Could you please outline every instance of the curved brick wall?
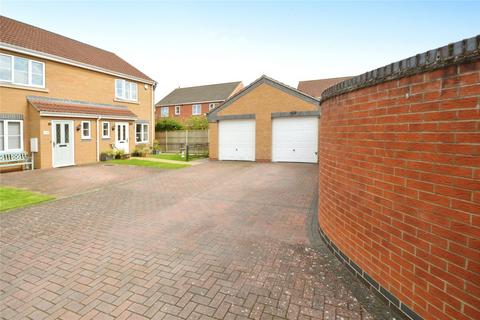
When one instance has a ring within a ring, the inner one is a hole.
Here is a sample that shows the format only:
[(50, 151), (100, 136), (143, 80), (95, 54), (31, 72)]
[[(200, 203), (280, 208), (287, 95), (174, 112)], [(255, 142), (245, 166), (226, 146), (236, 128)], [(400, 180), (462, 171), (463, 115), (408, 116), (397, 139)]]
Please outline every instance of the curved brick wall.
[(480, 319), (480, 80), (479, 37), (477, 36), (373, 71), (328, 89), (321, 103), (319, 151), (319, 223), (322, 234), (340, 258), (385, 297), (386, 301), (412, 318), (422, 317), (426, 319)]

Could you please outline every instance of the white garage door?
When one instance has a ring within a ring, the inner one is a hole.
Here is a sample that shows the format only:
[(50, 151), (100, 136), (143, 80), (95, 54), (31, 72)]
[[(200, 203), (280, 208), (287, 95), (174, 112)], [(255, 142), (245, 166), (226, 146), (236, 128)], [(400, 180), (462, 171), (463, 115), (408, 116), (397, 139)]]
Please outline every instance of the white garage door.
[(291, 118), (276, 118), (272, 120), (272, 161), (279, 162), (305, 162), (316, 163), (318, 159), (317, 153), (318, 149), (318, 117), (293, 117)]
[(232, 160), (255, 161), (255, 120), (221, 120), (219, 123), (219, 160)]

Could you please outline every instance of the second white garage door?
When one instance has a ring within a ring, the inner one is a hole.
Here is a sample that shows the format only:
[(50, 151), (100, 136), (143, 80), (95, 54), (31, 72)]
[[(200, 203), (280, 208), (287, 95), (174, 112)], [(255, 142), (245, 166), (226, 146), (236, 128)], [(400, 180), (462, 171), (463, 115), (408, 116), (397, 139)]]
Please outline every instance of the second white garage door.
[(317, 155), (318, 147), (318, 117), (286, 117), (284, 118), (276, 118), (272, 120), (272, 161), (277, 162), (304, 162), (315, 163), (319, 160)]
[(219, 123), (219, 129), (218, 133), (219, 137), (219, 160), (232, 160), (255, 161), (255, 120), (221, 120)]

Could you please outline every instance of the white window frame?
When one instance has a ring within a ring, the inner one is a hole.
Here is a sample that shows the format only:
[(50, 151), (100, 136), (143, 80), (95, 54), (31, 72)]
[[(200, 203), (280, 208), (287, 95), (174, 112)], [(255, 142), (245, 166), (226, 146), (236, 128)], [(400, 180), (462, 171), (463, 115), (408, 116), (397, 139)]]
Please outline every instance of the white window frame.
[[(192, 115), (201, 115), (202, 113), (202, 105), (200, 104), (193, 104), (192, 107)], [(199, 112), (195, 112), (196, 108), (199, 108)]]
[[(91, 122), (89, 121), (81, 121), (81, 139), (91, 139)], [(84, 124), (88, 124), (88, 136), (86, 135), (84, 135)]]
[[(19, 152), (24, 150), (23, 139), (24, 141), (23, 124), (23, 120), (0, 120), (0, 122), (4, 123), (3, 129), (4, 149), (4, 151), (0, 150), (0, 153)], [(10, 123), (13, 122), (20, 123), (20, 148), (14, 149), (9, 149), (8, 146), (8, 123)]]
[(213, 110), (218, 105), (215, 103), (210, 103), (209, 106), (209, 111)]
[[(161, 107), (160, 111), (161, 117), (165, 118), (168, 117), (169, 117), (169, 107)], [(166, 112), (163, 111), (167, 110), (166, 111)]]
[[(106, 121), (102, 122), (102, 138), (105, 139), (109, 139), (110, 137), (110, 122)], [(105, 124), (107, 124), (107, 135), (105, 135)]]
[[(146, 123), (136, 123), (135, 126), (135, 143), (138, 144), (148, 143), (149, 141), (149, 125)], [(140, 126), (140, 141), (137, 141), (137, 134), (139, 133), (137, 130), (137, 126)], [(144, 140), (144, 136), (145, 132), (147, 134), (147, 138), (148, 139)]]
[(181, 106), (175, 106), (174, 109), (174, 114), (176, 115), (180, 115), (181, 113)]
[[(46, 67), (44, 62), (39, 61), (26, 58), (7, 54), (1, 53), (0, 54), (0, 55), (10, 57), (11, 69), (11, 71), (10, 80), (4, 80), (0, 79), (0, 83), (7, 83), (19, 86), (28, 87), (41, 88), (45, 88), (45, 79)], [(15, 82), (14, 79), (14, 62), (15, 58), (21, 58), (27, 60), (28, 64), (27, 73), (28, 82), (27, 84)], [(42, 85), (37, 85), (32, 83), (32, 62), (38, 63), (42, 65), (43, 69), (42, 80)]]
[[(138, 102), (138, 86), (136, 82), (126, 81), (128, 80), (122, 79), (115, 79), (114, 84), (115, 99), (125, 100), (124, 101)], [(122, 95), (120, 96), (117, 95), (117, 83), (121, 83), (122, 89)], [(129, 96), (126, 96), (126, 87), (129, 86), (129, 90), (130, 94)]]

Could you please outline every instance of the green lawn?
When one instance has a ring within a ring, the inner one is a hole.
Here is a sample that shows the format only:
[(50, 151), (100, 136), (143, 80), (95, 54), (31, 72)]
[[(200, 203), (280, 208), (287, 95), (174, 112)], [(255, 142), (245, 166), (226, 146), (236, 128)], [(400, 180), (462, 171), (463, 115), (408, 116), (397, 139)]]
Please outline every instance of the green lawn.
[(178, 169), (182, 168), (191, 166), (187, 164), (182, 164), (170, 163), (154, 161), (135, 159), (127, 159), (125, 160), (111, 160), (106, 162), (109, 163), (125, 165), (131, 165), (149, 167), (157, 168), (162, 169)]
[[(148, 157), (160, 159), (169, 160), (182, 161), (186, 161), (184, 157), (181, 156), (181, 154), (169, 153), (164, 153), (160, 154), (153, 154), (146, 156)], [(189, 161), (192, 160), (203, 158), (205, 158), (205, 156), (192, 156), (192, 155), (189, 157)]]
[(54, 197), (21, 189), (14, 188), (8, 187), (0, 187), (0, 212), (3, 211), (15, 208), (24, 207), (29, 205), (46, 201), (54, 199)]

